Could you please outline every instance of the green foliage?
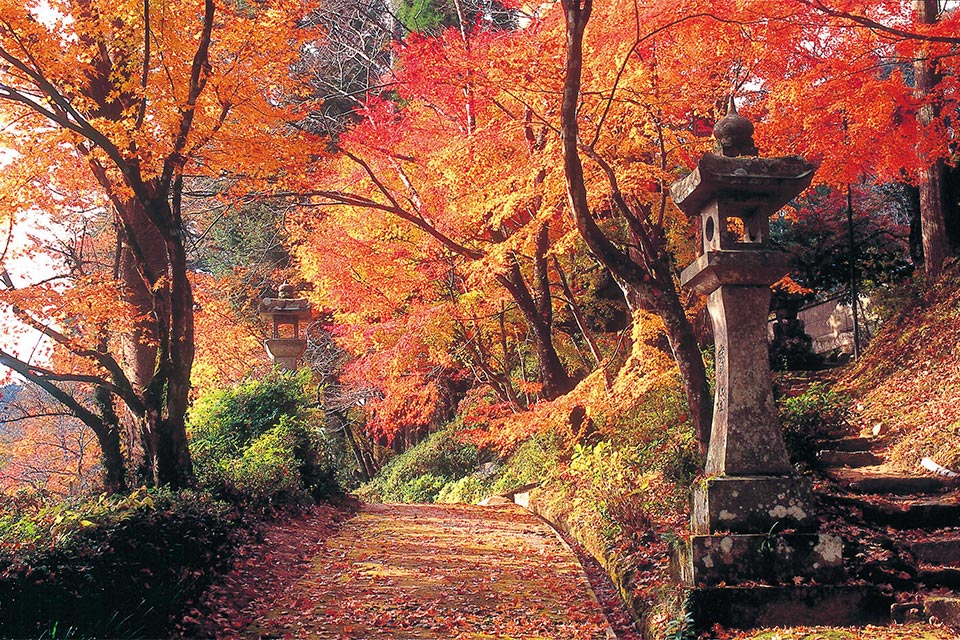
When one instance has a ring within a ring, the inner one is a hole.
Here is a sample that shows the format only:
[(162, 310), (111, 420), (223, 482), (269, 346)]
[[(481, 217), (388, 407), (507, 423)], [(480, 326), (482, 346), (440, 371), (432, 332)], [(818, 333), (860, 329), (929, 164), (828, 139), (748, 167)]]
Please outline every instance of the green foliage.
[(243, 451), (240, 457), (221, 461), (221, 479), (239, 495), (248, 496), (259, 502), (264, 502), (277, 497), (286, 497), (291, 498), (298, 495), (301, 489), (301, 481), (298, 470), (299, 464), (294, 454), (295, 442), (302, 429), (288, 416), (282, 416), (279, 425), (255, 438)]
[(435, 502), (442, 489), (450, 480), (448, 477), (435, 475), (427, 472), (426, 474), (415, 477), (399, 486), (396, 495), (396, 501), (408, 503), (430, 503)]
[(199, 399), (190, 413), (191, 444), (198, 480), (218, 496), (242, 504), (260, 507), (281, 503), (298, 502), (311, 497), (316, 501), (339, 492), (333, 463), (327, 454), (328, 448), (321, 431), (316, 425), (317, 413), (308, 409), (304, 388), (307, 372), (292, 375), (277, 373), (230, 388), (214, 391)]
[(435, 502), (444, 485), (460, 479), (476, 471), (479, 465), (479, 452), (475, 446), (461, 441), (452, 427), (433, 434), (423, 441), (391, 459), (376, 478), (363, 489), (364, 496), (370, 499), (391, 502)]
[(309, 401), (303, 389), (306, 382), (305, 373), (291, 374), (273, 373), (262, 379), (251, 380), (233, 387), (215, 390), (199, 398), (191, 407), (189, 419), (193, 451), (201, 455), (220, 459), (237, 453), (252, 440), (278, 424), (282, 416), (301, 416)]
[(521, 444), (509, 458), (500, 470), (494, 482), (490, 493), (495, 494), (505, 492), (524, 485), (545, 480), (548, 474), (555, 468), (560, 457), (560, 450), (563, 445), (561, 437), (554, 431), (535, 435)]
[(432, 33), (443, 27), (455, 24), (455, 16), (451, 16), (449, 11), (436, 0), (402, 0), (397, 10), (397, 18), (410, 32), (419, 33)]
[(473, 474), (448, 483), (443, 486), (437, 495), (436, 502), (449, 503), (456, 503), (475, 504), (491, 493), (489, 483), (484, 481), (478, 474)]
[(630, 531), (646, 531), (652, 527), (651, 514), (662, 510), (668, 505), (676, 502), (677, 497), (664, 493), (666, 486), (644, 463), (650, 460), (643, 447), (615, 447), (608, 441), (602, 441), (593, 446), (575, 445), (570, 465), (570, 473), (576, 481), (577, 499), (586, 503), (601, 516), (605, 537), (611, 541)]
[(24, 495), (4, 499), (0, 507), (0, 536), (5, 541), (0, 551), (0, 637), (100, 637), (123, 638), (163, 635), (186, 601), (196, 597), (226, 566), (231, 550), (248, 535), (237, 510), (200, 493), (138, 490), (126, 496), (102, 496), (92, 501), (46, 504), (42, 499)]
[(677, 384), (658, 387), (647, 393), (627, 410), (621, 411), (606, 419), (601, 430), (605, 433), (615, 434), (611, 442), (616, 447), (634, 449), (629, 455), (643, 471), (662, 473), (665, 477), (678, 484), (688, 486), (702, 465), (688, 416), (688, 411), (681, 387)]
[(821, 440), (844, 436), (847, 431), (851, 399), (844, 394), (833, 391), (821, 382), (813, 385), (802, 395), (784, 400), (780, 407), (780, 417), (787, 449), (794, 464), (815, 464)]
[(683, 617), (669, 621), (666, 626), (664, 640), (694, 640), (697, 636), (694, 618), (692, 612), (684, 612)]

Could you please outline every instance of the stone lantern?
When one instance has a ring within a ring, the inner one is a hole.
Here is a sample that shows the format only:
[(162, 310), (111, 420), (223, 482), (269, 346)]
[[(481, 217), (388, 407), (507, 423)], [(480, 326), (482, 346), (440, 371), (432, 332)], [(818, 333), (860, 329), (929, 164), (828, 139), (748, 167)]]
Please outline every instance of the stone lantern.
[(771, 295), (770, 286), (787, 273), (787, 255), (770, 247), (768, 218), (809, 186), (817, 166), (797, 156), (758, 158), (751, 121), (737, 114), (732, 99), (727, 115), (716, 124), (717, 153), (706, 153), (691, 174), (671, 185), (671, 197), (682, 211), (698, 220), (702, 235), (702, 255), (681, 273), (681, 284), (706, 295), (715, 335), (716, 388), (712, 429), (706, 463), (706, 477), (693, 488), (691, 506), (691, 536), (677, 556), (679, 578), (694, 589), (691, 598), (695, 616), (750, 626), (751, 612), (737, 606), (749, 599), (739, 584), (769, 585), (762, 597), (782, 602), (762, 605), (769, 614), (779, 606), (789, 616), (816, 618), (812, 607), (798, 606), (797, 582), (833, 583), (844, 577), (841, 539), (818, 532), (810, 483), (795, 474), (785, 447), (773, 396), (768, 356), (767, 320)]
[(265, 347), (274, 364), (281, 369), (289, 371), (296, 370), (299, 360), (306, 351), (305, 325), (311, 320), (311, 303), (303, 298), (293, 298), (294, 288), (286, 283), (279, 286), (279, 298), (266, 298), (261, 301), (260, 310), (260, 317), (272, 326), (272, 337), (265, 341)]
[(767, 351), (767, 321), (771, 292), (769, 287), (788, 272), (786, 254), (769, 246), (769, 218), (808, 186), (817, 167), (799, 157), (759, 158), (752, 139), (753, 123), (736, 113), (731, 101), (731, 112), (717, 123), (714, 132), (723, 155), (706, 153), (691, 174), (671, 186), (672, 199), (685, 214), (699, 218), (703, 244), (703, 254), (681, 273), (681, 284), (708, 296), (708, 309), (715, 328), (717, 381), (712, 432), (706, 467), (707, 475), (730, 476), (791, 474), (792, 469), (785, 449), (772, 392)]

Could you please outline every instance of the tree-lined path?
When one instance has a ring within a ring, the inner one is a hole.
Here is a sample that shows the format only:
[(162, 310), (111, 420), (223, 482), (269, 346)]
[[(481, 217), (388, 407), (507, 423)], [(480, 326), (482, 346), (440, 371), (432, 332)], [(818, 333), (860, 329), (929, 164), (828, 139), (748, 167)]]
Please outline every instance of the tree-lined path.
[(606, 638), (607, 623), (576, 558), (545, 523), (516, 506), (419, 505), (367, 504), (314, 558), (307, 573), (284, 592), (271, 611), (249, 629), (268, 637), (329, 638), (504, 638)]

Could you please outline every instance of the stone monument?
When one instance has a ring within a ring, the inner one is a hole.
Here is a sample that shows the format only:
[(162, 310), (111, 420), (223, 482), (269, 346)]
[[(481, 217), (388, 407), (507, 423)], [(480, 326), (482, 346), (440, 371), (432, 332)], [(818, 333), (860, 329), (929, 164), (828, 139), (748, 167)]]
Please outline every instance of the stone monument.
[(291, 285), (284, 283), (279, 288), (279, 298), (263, 298), (260, 307), (260, 317), (272, 325), (272, 337), (265, 341), (265, 348), (275, 365), (282, 370), (291, 371), (297, 369), (299, 360), (305, 352), (307, 345), (305, 331), (301, 333), (301, 323), (309, 323), (311, 316), (311, 303), (303, 298), (293, 298), (294, 289)]
[[(699, 594), (710, 616), (733, 615), (733, 622), (751, 626), (750, 611), (728, 612), (750, 599), (734, 587), (745, 584), (774, 586), (837, 582), (844, 577), (841, 539), (818, 532), (810, 483), (795, 474), (786, 450), (773, 396), (767, 348), (767, 322), (772, 284), (787, 273), (787, 257), (769, 243), (769, 217), (809, 186), (817, 166), (797, 156), (758, 158), (751, 122), (738, 114), (731, 99), (728, 114), (715, 125), (716, 153), (706, 153), (692, 173), (670, 186), (673, 200), (684, 213), (699, 219), (704, 253), (681, 273), (681, 284), (706, 295), (715, 335), (716, 388), (713, 421), (704, 478), (691, 492), (691, 536), (675, 560), (679, 579)], [(778, 597), (791, 606), (797, 592), (780, 590)]]

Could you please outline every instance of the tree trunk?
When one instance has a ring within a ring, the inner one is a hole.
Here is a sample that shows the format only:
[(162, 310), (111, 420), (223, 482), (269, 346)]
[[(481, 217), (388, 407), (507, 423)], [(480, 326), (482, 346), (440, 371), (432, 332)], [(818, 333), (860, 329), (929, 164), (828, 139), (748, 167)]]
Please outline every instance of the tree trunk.
[[(947, 259), (953, 255), (948, 239), (945, 218), (945, 162), (939, 158), (932, 165), (921, 172), (919, 185), (920, 197), (920, 217), (925, 273), (932, 278), (938, 278)], [(919, 109), (917, 117), (921, 125), (928, 126), (941, 114), (939, 106), (931, 102), (931, 96), (942, 78), (934, 62), (922, 56), (915, 61), (916, 91), (919, 99), (929, 101)], [(918, 23), (934, 24), (938, 21), (939, 0), (914, 0), (914, 7)]]
[(533, 295), (524, 280), (517, 258), (513, 255), (508, 273), (500, 277), (501, 282), (512, 295), (531, 330), (540, 373), (543, 397), (552, 400), (572, 390), (576, 382), (570, 377), (557, 352), (553, 340), (553, 324), (552, 297), (550, 292), (546, 258), (549, 229), (548, 224), (542, 224), (537, 234), (534, 260)]
[(601, 369), (604, 379), (605, 386), (609, 392), (612, 388), (612, 375), (603, 361), (603, 357), (595, 338), (587, 325), (585, 318), (561, 266), (558, 258), (554, 255), (554, 267), (557, 272), (568, 307), (583, 338), (588, 347), (596, 367)]
[(944, 213), (943, 181), (945, 166), (943, 160), (939, 158), (933, 165), (922, 172), (919, 186), (920, 202), (920, 225), (924, 259), (924, 271), (931, 278), (939, 277), (946, 261), (952, 254), (947, 236)]
[(112, 394), (101, 385), (95, 388), (95, 402), (100, 410), (100, 414), (103, 422), (102, 427), (93, 429), (100, 445), (104, 475), (103, 480), (105, 493), (111, 494), (126, 491), (128, 487), (126, 475), (126, 467), (121, 445), (121, 430), (119, 417), (115, 411)]
[[(157, 320), (153, 312), (153, 294), (141, 271), (141, 262), (147, 262), (153, 271), (163, 273), (165, 269), (165, 258), (162, 239), (150, 223), (138, 202), (132, 199), (126, 204), (127, 216), (137, 224), (129, 230), (148, 241), (140, 243), (141, 250), (124, 237), (122, 244), (119, 274), (122, 280), (124, 300), (136, 310), (136, 317), (129, 332), (122, 335), (123, 365), (135, 393), (142, 397), (154, 377), (157, 364), (157, 349), (158, 339)], [(156, 464), (157, 447), (156, 432), (143, 415), (135, 415), (128, 407), (124, 414), (126, 447), (132, 469), (140, 469), (147, 477), (143, 481), (152, 481)]]
[[(121, 256), (120, 274), (124, 284), (125, 299), (138, 313), (133, 329), (124, 339), (125, 366), (134, 391), (143, 398), (143, 415), (130, 414), (127, 419), (135, 422), (138, 443), (142, 451), (145, 481), (149, 484), (177, 489), (192, 485), (193, 474), (185, 427), (185, 418), (189, 400), (190, 380), (194, 351), (193, 295), (187, 275), (186, 260), (178, 225), (165, 197), (145, 205), (137, 199), (129, 199), (120, 213), (124, 224), (124, 244)], [(167, 221), (163, 228), (156, 221)]]
[(121, 430), (118, 424), (112, 424), (104, 434), (96, 433), (101, 450), (104, 469), (104, 491), (109, 494), (124, 492), (129, 488), (126, 479), (126, 469), (125, 462), (121, 447)]
[[(705, 453), (709, 442), (712, 419), (712, 405), (702, 357), (691, 325), (685, 314), (663, 250), (663, 240), (661, 230), (646, 225), (625, 203), (619, 191), (615, 174), (609, 165), (602, 165), (609, 181), (613, 201), (628, 223), (637, 255), (618, 248), (599, 228), (590, 211), (580, 154), (578, 114), (583, 60), (583, 37), (592, 9), (592, 0), (561, 0), (565, 11), (567, 39), (565, 56), (566, 69), (561, 110), (561, 134), (568, 199), (578, 230), (594, 256), (605, 265), (627, 294), (628, 304), (635, 300), (659, 315), (664, 322), (669, 343), (679, 370), (701, 453)], [(593, 154), (592, 158), (602, 164), (602, 159)]]
[(693, 328), (686, 315), (672, 282), (670, 289), (664, 291), (651, 288), (649, 295), (645, 296), (638, 291), (640, 299), (649, 299), (652, 309), (663, 320), (668, 340), (674, 359), (678, 366), (685, 397), (687, 401), (700, 452), (706, 454), (709, 444), (712, 424), (713, 402), (707, 381), (702, 355)]

